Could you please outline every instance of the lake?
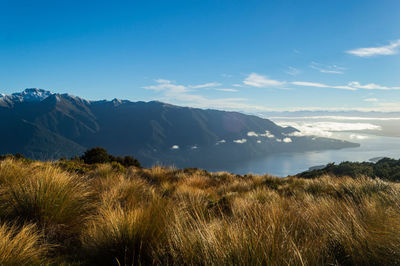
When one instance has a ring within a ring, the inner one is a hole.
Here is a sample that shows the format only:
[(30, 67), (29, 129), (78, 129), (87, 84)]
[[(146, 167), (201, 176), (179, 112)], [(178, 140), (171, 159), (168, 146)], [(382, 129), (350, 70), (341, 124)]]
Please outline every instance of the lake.
[(372, 158), (379, 157), (388, 157), (398, 159), (400, 158), (400, 138), (392, 137), (386, 137), (364, 134), (362, 139), (352, 140), (353, 133), (337, 133), (334, 137), (353, 141), (361, 144), (361, 147), (336, 150), (315, 151), (296, 153), (282, 153), (271, 155), (265, 157), (250, 161), (221, 166), (220, 168), (211, 168), (206, 170), (213, 171), (226, 171), (238, 174), (248, 174), (246, 173), (262, 174), (266, 173), (282, 177), (302, 172), (314, 166), (325, 165), (332, 162), (339, 163), (345, 161), (368, 161)]

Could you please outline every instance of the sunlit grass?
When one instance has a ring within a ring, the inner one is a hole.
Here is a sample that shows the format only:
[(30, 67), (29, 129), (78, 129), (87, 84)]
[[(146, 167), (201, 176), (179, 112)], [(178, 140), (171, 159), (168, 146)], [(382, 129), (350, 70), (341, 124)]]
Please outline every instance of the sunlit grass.
[(240, 176), (227, 173), (208, 173), (201, 170), (154, 167), (150, 169), (130, 168), (126, 169), (105, 164), (85, 168), (77, 173), (64, 171), (55, 163), (21, 162), (8, 159), (0, 162), (0, 218), (4, 223), (0, 228), (2, 243), (0, 254), (0, 264), (11, 264), (18, 261), (14, 254), (23, 253), (21, 264), (42, 264), (51, 261), (59, 263), (81, 265), (135, 265), (139, 264), (194, 265), (389, 265), (400, 264), (400, 184), (366, 177), (358, 178), (323, 176), (315, 179), (285, 178), (251, 175)]
[(46, 265), (51, 262), (45, 257), (49, 250), (50, 246), (43, 243), (42, 236), (35, 227), (34, 225), (26, 225), (19, 227), (14, 225), (10, 226), (3, 223), (0, 226), (0, 265)]
[[(4, 220), (21, 224), (28, 222), (37, 224), (39, 228), (44, 229), (48, 238), (63, 239), (73, 234), (79, 233), (84, 222), (89, 218), (95, 207), (91, 190), (88, 183), (84, 178), (73, 175), (63, 171), (53, 166), (44, 164), (40, 167), (25, 166), (26, 170), (25, 175), (11, 178), (9, 182), (5, 182), (0, 188), (0, 217)], [(0, 178), (4, 180), (3, 171), (3, 166), (7, 169), (7, 165), (0, 166)], [(15, 164), (11, 160), (8, 164)], [(20, 174), (21, 170), (17, 170), (17, 174)], [(19, 165), (19, 168), (24, 168), (24, 166)], [(29, 167), (31, 171), (26, 171)]]

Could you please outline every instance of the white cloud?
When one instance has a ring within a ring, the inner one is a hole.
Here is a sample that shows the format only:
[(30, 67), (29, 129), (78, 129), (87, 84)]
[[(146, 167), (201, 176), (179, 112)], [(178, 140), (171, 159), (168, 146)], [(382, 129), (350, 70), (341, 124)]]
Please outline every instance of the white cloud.
[(232, 84), (233, 87), (244, 87), (244, 85), (240, 84)]
[(247, 139), (240, 139), (232, 141), (235, 143), (242, 144), (247, 142)]
[(182, 85), (173, 84), (173, 82), (169, 80), (162, 79), (158, 79), (154, 81), (156, 81), (157, 85), (147, 86), (143, 87), (148, 90), (161, 91), (169, 91), (177, 93), (180, 93), (188, 91), (186, 87)]
[(156, 79), (155, 81), (158, 83), (172, 83), (172, 81), (164, 79)]
[(263, 137), (272, 138), (276, 137), (272, 134), (267, 130), (266, 129), (265, 133), (261, 134), (258, 134), (253, 131), (248, 132), (247, 135), (247, 136), (252, 137), (260, 137), (258, 136)]
[(291, 143), (292, 141), (292, 139), (288, 137), (287, 137), (283, 139), (283, 142), (286, 143)]
[(222, 139), (222, 140), (217, 141), (216, 145), (223, 144), (221, 143), (226, 143), (226, 140)]
[(366, 102), (378, 102), (378, 99), (376, 98), (367, 98), (363, 100)]
[(201, 88), (208, 88), (221, 86), (223, 84), (216, 82), (210, 82), (212, 83), (208, 83), (197, 85), (191, 85), (188, 87), (196, 89)]
[(276, 139), (277, 142), (282, 142), (282, 139)]
[(247, 136), (252, 137), (256, 137), (259, 135), (253, 131), (251, 131), (247, 133)]
[[(279, 112), (286, 111), (290, 112), (307, 111), (348, 111), (371, 112), (400, 112), (400, 102), (394, 103), (379, 103), (379, 106), (369, 107), (342, 107), (338, 106), (334, 107), (311, 106), (303, 107), (289, 107), (267, 108), (263, 109), (260, 105), (261, 108), (253, 110), (258, 112), (263, 111), (270, 112), (274, 112), (278, 111)], [(271, 117), (264, 117), (268, 119)], [(258, 114), (262, 116), (264, 115)]]
[(328, 87), (330, 86), (320, 83), (310, 82), (296, 81), (295, 82), (291, 82), (291, 84), (299, 86), (317, 87), (326, 88), (324, 87)]
[(243, 82), (244, 84), (249, 86), (261, 88), (268, 87), (274, 87), (281, 86), (286, 83), (284, 82), (269, 79), (267, 76), (260, 75), (256, 73), (251, 73), (251, 74), (247, 76), (245, 80)]
[(193, 145), (191, 148), (192, 150), (197, 149), (198, 149), (198, 146), (197, 145)]
[(166, 102), (172, 102), (175, 104), (179, 104), (188, 105), (192, 107), (205, 108), (210, 108), (240, 110), (266, 110), (266, 108), (262, 106), (247, 104), (248, 99), (246, 98), (232, 97), (228, 98), (208, 98), (203, 96), (199, 94), (196, 94), (191, 91), (192, 87), (188, 86), (181, 85), (169, 80), (163, 79), (159, 79), (154, 81), (158, 84), (144, 87), (142, 87), (148, 90), (152, 90), (162, 94), (162, 97), (157, 99)]
[(237, 89), (223, 88), (218, 88), (215, 90), (226, 92), (238, 92), (238, 90)]
[(335, 65), (330, 65), (332, 66), (320, 64), (315, 62), (312, 62), (310, 66), (312, 68), (322, 73), (331, 74), (343, 74), (345, 69), (345, 68)]
[(352, 134), (348, 137), (350, 137), (350, 139), (363, 140), (368, 138), (368, 136), (356, 134)]
[(262, 143), (262, 141), (261, 140), (257, 140), (257, 143)]
[(266, 130), (264, 134), (260, 134), (260, 136), (266, 137), (268, 138), (272, 138), (276, 137), (272, 134), (267, 130)]
[(362, 86), (359, 82), (353, 81), (354, 82), (350, 82), (348, 85), (357, 89), (375, 90), (400, 90), (400, 87), (389, 87), (376, 84), (372, 83), (367, 84), (363, 85)]
[(178, 145), (174, 145), (170, 148), (173, 149), (179, 149), (179, 146)]
[(350, 82), (346, 85), (337, 86), (327, 85), (327, 84), (311, 82), (295, 81), (296, 82), (291, 82), (291, 84), (298, 86), (312, 87), (323, 88), (345, 89), (346, 90), (357, 90), (361, 89), (368, 90), (400, 90), (400, 87), (389, 87), (371, 83), (363, 85), (356, 81)]
[(380, 55), (390, 55), (397, 54), (398, 50), (400, 46), (400, 40), (396, 40), (387, 45), (375, 47), (361, 48), (356, 49), (347, 51), (348, 54), (350, 54), (361, 57), (368, 57)]
[(286, 116), (272, 117), (268, 117), (269, 119), (274, 120), (278, 120), (278, 121), (282, 119), (287, 120), (301, 120), (308, 119), (306, 120), (315, 119), (321, 120), (319, 119), (332, 120), (365, 120), (372, 121), (370, 120), (385, 121), (400, 120), (400, 117), (366, 117), (346, 116), (331, 116), (327, 115), (319, 116), (321, 115), (318, 115), (314, 116)]
[[(186, 86), (164, 79), (158, 79), (154, 85), (143, 87), (145, 89), (153, 91), (159, 94), (159, 96), (153, 98), (163, 102), (199, 108), (209, 108), (256, 113), (276, 111), (361, 111), (366, 112), (370, 111), (385, 112), (393, 112), (400, 111), (400, 103), (396, 102), (387, 103), (383, 102), (376, 103), (373, 107), (322, 107), (318, 106), (298, 107), (277, 107), (273, 108), (262, 105), (257, 105), (249, 103), (247, 98), (233, 97), (213, 98), (209, 98), (193, 92)], [(319, 83), (303, 82), (293, 82), (293, 85), (302, 86), (306, 86), (310, 85), (314, 87), (320, 87), (321, 85), (326, 88), (332, 87), (339, 88), (344, 86), (331, 86)], [(351, 85), (370, 89), (377, 88), (376, 84), (372, 87), (370, 83), (368, 86), (355, 83)], [(358, 89), (353, 87), (345, 89)], [(399, 87), (390, 87), (393, 89)]]
[(291, 82), (291, 84), (298, 86), (312, 87), (325, 88), (346, 89), (344, 90), (356, 90), (358, 89), (348, 86), (333, 86), (320, 83), (311, 82), (295, 81), (296, 82)]
[(293, 127), (299, 130), (299, 132), (294, 132), (289, 135), (292, 136), (315, 136), (330, 137), (333, 135), (332, 132), (355, 131), (374, 130), (379, 130), (383, 129), (380, 126), (369, 123), (352, 123), (330, 122), (275, 122), (279, 125), (284, 127), (289, 126)]

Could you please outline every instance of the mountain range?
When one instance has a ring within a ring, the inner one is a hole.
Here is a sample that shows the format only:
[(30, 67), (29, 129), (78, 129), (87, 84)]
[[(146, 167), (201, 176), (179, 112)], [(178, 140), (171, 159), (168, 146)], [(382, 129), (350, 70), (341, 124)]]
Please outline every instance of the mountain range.
[(0, 154), (20, 152), (31, 159), (49, 160), (80, 155), (88, 148), (99, 146), (106, 148), (113, 155), (131, 155), (139, 159), (144, 166), (155, 164), (173, 164), (179, 167), (207, 167), (213, 164), (246, 160), (279, 152), (337, 149), (359, 146), (358, 144), (340, 140), (310, 136), (304, 136), (295, 128), (278, 126), (270, 120), (237, 112), (232, 112), (176, 106), (158, 101), (142, 102), (115, 99), (111, 100), (91, 101), (67, 94), (61, 94), (39, 89), (27, 89), (22, 92), (9, 95), (0, 94), (0, 116), (2, 127), (0, 134), (1, 141)]

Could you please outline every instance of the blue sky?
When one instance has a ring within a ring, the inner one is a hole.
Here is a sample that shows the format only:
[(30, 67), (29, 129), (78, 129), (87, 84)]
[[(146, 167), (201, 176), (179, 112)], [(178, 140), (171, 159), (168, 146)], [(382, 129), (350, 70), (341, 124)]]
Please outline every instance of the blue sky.
[(0, 92), (6, 94), (33, 87), (74, 94), (89, 99), (106, 99), (119, 98), (133, 100), (159, 100), (181, 105), (253, 112), (273, 110), (300, 110), (304, 109), (400, 111), (400, 1), (394, 0), (314, 1), (310, 0), (278, 1), (190, 0), (178, 1), (34, 1), (0, 0)]

